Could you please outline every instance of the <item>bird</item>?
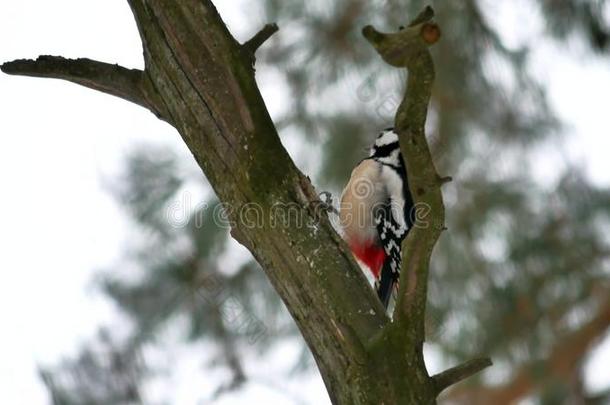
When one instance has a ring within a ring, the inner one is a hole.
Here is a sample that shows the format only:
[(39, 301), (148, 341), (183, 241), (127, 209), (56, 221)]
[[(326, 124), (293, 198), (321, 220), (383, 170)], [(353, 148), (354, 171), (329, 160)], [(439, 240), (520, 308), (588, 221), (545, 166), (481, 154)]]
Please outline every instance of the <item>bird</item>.
[(401, 245), (414, 223), (414, 203), (409, 187), (405, 163), (400, 147), (398, 134), (390, 127), (379, 133), (369, 151), (369, 156), (361, 160), (354, 168), (341, 196), (339, 215), (343, 236), (355, 257), (367, 266), (374, 279), (374, 287), (383, 305), (387, 309), (391, 298), (398, 287), (401, 265)]

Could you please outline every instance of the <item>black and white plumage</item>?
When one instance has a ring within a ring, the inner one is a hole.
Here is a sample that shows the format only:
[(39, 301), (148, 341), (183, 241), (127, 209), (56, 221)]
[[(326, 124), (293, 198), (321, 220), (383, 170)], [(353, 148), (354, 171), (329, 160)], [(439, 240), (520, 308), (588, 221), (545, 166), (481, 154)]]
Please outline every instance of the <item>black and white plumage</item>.
[(414, 204), (409, 190), (405, 164), (401, 153), (397, 134), (390, 127), (379, 134), (370, 150), (370, 155), (359, 163), (354, 169), (347, 185), (342, 194), (340, 218), (345, 237), (355, 256), (369, 267), (375, 279), (375, 287), (380, 299), (386, 308), (394, 290), (398, 284), (401, 266), (401, 245), (413, 223), (411, 216)]

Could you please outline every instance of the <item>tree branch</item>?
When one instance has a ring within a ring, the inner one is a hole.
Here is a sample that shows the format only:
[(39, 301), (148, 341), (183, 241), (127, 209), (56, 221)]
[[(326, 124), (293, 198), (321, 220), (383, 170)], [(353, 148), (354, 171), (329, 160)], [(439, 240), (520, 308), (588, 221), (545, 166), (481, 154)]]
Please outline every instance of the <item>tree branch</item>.
[[(416, 223), (403, 244), (403, 276), (394, 315), (396, 329), (410, 329), (413, 333), (410, 340), (415, 345), (423, 344), (425, 307), (427, 291), (428, 266), (431, 253), (444, 225), (444, 210), (439, 181), (440, 177), (437, 173), (425, 138), (425, 121), (434, 78), (434, 65), (428, 47), (440, 38), (440, 28), (431, 20), (434, 13), (429, 6), (406, 28), (394, 33), (380, 33), (371, 26), (363, 28), (363, 34), (387, 63), (396, 67), (408, 68), (409, 72), (406, 94), (397, 112), (395, 120), (395, 129), (398, 133), (402, 152), (405, 157), (410, 190), (417, 205), (425, 205), (429, 210), (428, 218), (416, 218), (427, 223)], [(437, 36), (428, 35), (433, 31)], [(412, 319), (407, 326), (407, 318)]]
[(8, 74), (35, 77), (62, 79), (127, 100), (149, 109), (160, 118), (165, 118), (161, 112), (163, 108), (154, 101), (151, 93), (144, 88), (145, 79), (144, 72), (136, 69), (128, 69), (118, 65), (114, 65), (85, 58), (73, 59), (67, 59), (62, 57), (42, 55), (35, 60), (22, 59), (4, 63), (0, 67), (3, 72)]
[[(418, 216), (403, 245), (403, 255), (402, 274), (397, 301), (393, 316), (394, 322), (385, 326), (382, 336), (377, 340), (391, 345), (394, 352), (407, 350), (416, 353), (413, 359), (419, 367), (425, 370), (422, 352), (423, 348), (429, 265), (432, 251), (445, 226), (445, 211), (440, 187), (451, 178), (438, 176), (425, 135), (425, 126), (429, 101), (435, 76), (435, 70), (429, 47), (440, 39), (440, 29), (432, 19), (434, 15), (432, 8), (428, 7), (406, 27), (395, 33), (381, 33), (371, 26), (363, 28), (363, 35), (373, 46), (385, 62), (395, 67), (408, 68), (408, 79), (406, 93), (397, 111), (394, 129), (398, 133), (401, 151), (405, 159), (409, 186), (415, 205), (425, 207), (427, 212), (424, 218)], [(447, 387), (491, 365), (490, 359), (477, 359), (446, 371), (430, 379), (426, 372), (418, 375), (421, 380), (429, 379), (435, 396)], [(374, 341), (373, 348), (380, 345)]]
[(440, 175), (438, 179), (439, 185), (443, 185), (449, 183), (453, 181), (453, 178), (450, 176), (440, 177)]
[(382, 33), (378, 31), (370, 25), (364, 27), (362, 31), (364, 36), (375, 48), (385, 62), (395, 67), (409, 67), (420, 58), (422, 53), (428, 52), (428, 46), (432, 45), (440, 39), (440, 28), (433, 22), (427, 21), (410, 26), (395, 33)]
[(427, 22), (431, 21), (434, 17), (434, 11), (431, 6), (426, 6), (424, 10), (418, 14), (408, 26), (411, 27)]
[(437, 393), (440, 393), (447, 388), (477, 373), (493, 364), (490, 358), (477, 358), (479, 359), (474, 359), (457, 366), (449, 369), (432, 377)]
[(267, 24), (249, 40), (245, 42), (242, 46), (253, 56), (259, 47), (271, 37), (275, 33), (280, 29), (275, 23), (270, 23), (272, 24)]

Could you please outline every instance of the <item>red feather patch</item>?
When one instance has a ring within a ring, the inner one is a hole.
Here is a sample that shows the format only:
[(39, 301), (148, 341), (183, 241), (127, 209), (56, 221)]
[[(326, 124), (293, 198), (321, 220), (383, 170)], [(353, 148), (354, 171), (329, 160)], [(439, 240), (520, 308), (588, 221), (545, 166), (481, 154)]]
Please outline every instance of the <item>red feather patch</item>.
[(381, 246), (374, 244), (368, 245), (351, 245), (350, 247), (357, 258), (368, 266), (375, 278), (379, 280), (380, 272), (382, 267), (386, 256), (384, 250)]

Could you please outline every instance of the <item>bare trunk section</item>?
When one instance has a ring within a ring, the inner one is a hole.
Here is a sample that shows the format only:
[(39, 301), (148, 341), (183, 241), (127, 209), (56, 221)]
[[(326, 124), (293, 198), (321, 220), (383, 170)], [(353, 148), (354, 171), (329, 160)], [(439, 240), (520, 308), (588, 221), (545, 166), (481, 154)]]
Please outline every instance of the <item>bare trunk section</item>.
[(444, 210), (439, 187), (442, 182), (432, 164), (423, 128), (433, 76), (433, 65), (427, 47), (437, 41), (441, 31), (432, 21), (433, 11), (428, 8), (405, 30), (395, 34), (382, 34), (367, 26), (363, 32), (389, 64), (410, 69), (407, 95), (397, 114), (396, 125), (408, 164), (409, 178), (416, 201), (430, 206), (430, 226), (415, 229), (407, 239), (401, 290), (394, 323), (390, 321), (345, 244), (330, 225), (324, 207), (306, 176), (297, 169), (280, 142), (254, 79), (254, 51), (278, 29), (270, 24), (243, 45), (233, 39), (210, 0), (128, 0), (136, 20), (144, 48), (145, 71), (132, 70), (85, 59), (73, 60), (51, 57), (5, 63), (1, 68), (5, 73), (64, 79), (129, 100), (150, 109), (155, 115), (176, 127), (223, 204), (232, 223), (232, 235), (251, 251), (286, 304), (313, 353), (333, 403), (344, 405), (418, 405), (435, 403), (440, 391), (489, 365), (489, 359), (476, 360), (433, 377), (428, 375), (423, 358), (424, 320), (428, 266), (431, 251), (443, 228)]

